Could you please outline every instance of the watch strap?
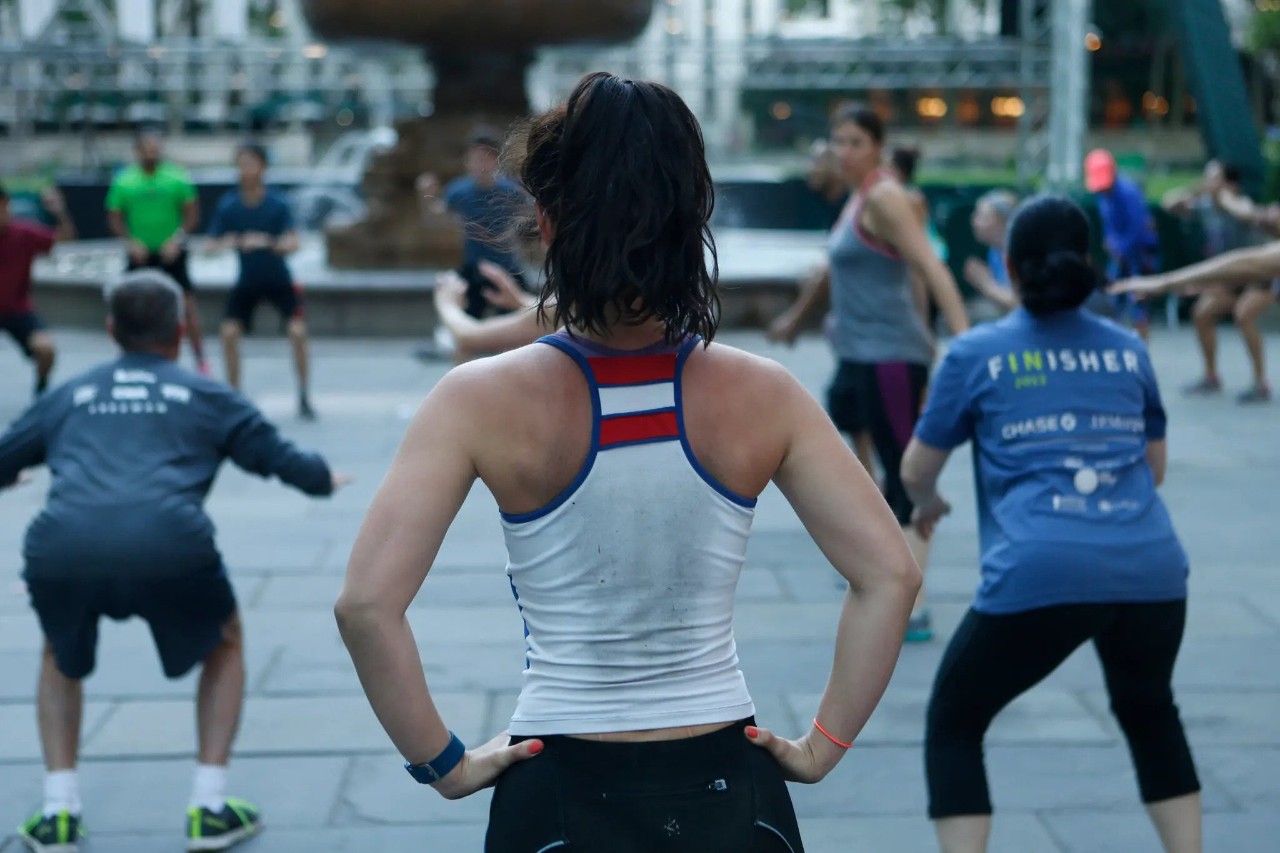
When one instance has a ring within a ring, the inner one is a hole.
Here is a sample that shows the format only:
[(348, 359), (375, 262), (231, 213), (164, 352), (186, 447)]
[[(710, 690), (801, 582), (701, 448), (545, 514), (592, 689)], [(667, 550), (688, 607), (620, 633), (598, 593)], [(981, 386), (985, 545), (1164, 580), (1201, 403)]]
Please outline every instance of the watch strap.
[(466, 747), (456, 734), (450, 731), (451, 738), (444, 751), (430, 761), (422, 764), (414, 765), (406, 762), (405, 769), (416, 781), (422, 784), (433, 784), (439, 781), (456, 767), (460, 763), (466, 752)]

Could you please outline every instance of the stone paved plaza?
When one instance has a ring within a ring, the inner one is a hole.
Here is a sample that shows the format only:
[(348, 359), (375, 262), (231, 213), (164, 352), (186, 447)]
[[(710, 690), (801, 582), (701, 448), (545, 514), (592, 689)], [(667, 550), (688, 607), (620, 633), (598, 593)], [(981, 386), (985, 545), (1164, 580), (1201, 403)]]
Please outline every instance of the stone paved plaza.
[[(262, 805), (269, 828), (246, 851), (281, 853), (312, 851), (479, 851), (489, 796), (450, 803), (411, 782), (365, 701), (330, 614), (353, 537), (415, 406), (445, 369), (410, 360), (411, 341), (319, 341), (314, 346), (318, 424), (300, 424), (292, 416), (292, 386), (284, 341), (262, 339), (247, 346), (246, 390), (297, 441), (324, 450), (336, 468), (357, 475), (357, 483), (330, 501), (316, 501), (226, 468), (209, 503), (245, 615), (250, 694), (232, 773), (233, 791)], [(1196, 377), (1193, 337), (1185, 330), (1157, 332), (1153, 348), (1171, 414), (1169, 479), (1164, 491), (1193, 562), (1190, 619), (1176, 680), (1179, 702), (1203, 776), (1208, 851), (1247, 853), (1280, 850), (1280, 535), (1276, 514), (1280, 405), (1244, 410), (1228, 399), (1184, 400), (1175, 389)], [(987, 750), (997, 813), (993, 850), (1009, 852), (1135, 853), (1159, 849), (1140, 805), (1125, 746), (1110, 718), (1096, 660), (1087, 647), (997, 720)], [(948, 467), (943, 487), (957, 509), (939, 532), (928, 579), (942, 636), (932, 644), (906, 648), (886, 698), (846, 761), (822, 785), (793, 788), (809, 851), (908, 853), (935, 849), (925, 810), (921, 741), (928, 688), (946, 640), (963, 613), (976, 581), (976, 531), (969, 465), (962, 454)], [(88, 683), (82, 771), (91, 853), (157, 853), (178, 850), (192, 767), (194, 678), (167, 684), (142, 624), (104, 625), (97, 672)], [(449, 724), (470, 744), (500, 731), (515, 699), (522, 663), (521, 626), (503, 573), (504, 553), (495, 506), (479, 488), (464, 507), (412, 612), (430, 683)], [(840, 596), (837, 579), (777, 492), (770, 489), (760, 504), (736, 621), (740, 655), (763, 723), (791, 735), (806, 727), (827, 675)], [(48, 476), (42, 471), (31, 486), (0, 494), (0, 827), (16, 826), (38, 803), (42, 785), (33, 696), (41, 634), (18, 585), (21, 533), (43, 499)], [(759, 334), (733, 333), (727, 341), (782, 359), (812, 390), (820, 393), (831, 363), (823, 343), (811, 337), (792, 350), (771, 346)], [(10, 421), (27, 401), (30, 377), (13, 349), (0, 346), (0, 420)], [(62, 333), (62, 378), (112, 354), (104, 336)], [(1224, 329), (1224, 373), (1233, 391), (1247, 376), (1238, 340)]]

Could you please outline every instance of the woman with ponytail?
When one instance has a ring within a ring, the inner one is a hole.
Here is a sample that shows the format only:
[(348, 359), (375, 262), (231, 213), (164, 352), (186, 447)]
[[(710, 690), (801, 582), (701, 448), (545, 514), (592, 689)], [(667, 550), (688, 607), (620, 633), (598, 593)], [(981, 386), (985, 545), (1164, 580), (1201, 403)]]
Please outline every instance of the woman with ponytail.
[(903, 461), (902, 475), (915, 507), (914, 521), (927, 536), (950, 509), (935, 488), (950, 451), (971, 440), (975, 457), (982, 582), (939, 667), (927, 715), (926, 768), (931, 811), (943, 853), (979, 853), (987, 848), (992, 811), (983, 759), (983, 739), (990, 722), (1005, 706), (1053, 672), (1080, 644), (1094, 642), (1115, 716), (1128, 742), (1143, 800), (1168, 852), (1199, 853), (1201, 824), (1199, 782), (1172, 693), (1171, 678), (1185, 623), (1188, 562), (1157, 489), (1165, 473), (1166, 418), (1148, 353), (1137, 335), (1081, 308), (1099, 281), (1088, 260), (1089, 228), (1084, 212), (1064, 197), (1040, 196), (1023, 203), (1011, 222), (1007, 253), (1008, 277), (1022, 305), (1006, 317), (955, 339), (936, 375), (928, 403)]
[[(819, 782), (844, 758), (886, 688), (921, 576), (890, 509), (815, 400), (779, 365), (712, 341), (719, 320), (714, 242), (708, 226), (715, 195), (699, 126), (685, 103), (667, 86), (595, 72), (583, 79), (565, 104), (534, 119), (513, 155), (546, 249), (545, 285), (532, 312), (554, 332), (527, 346), (460, 366), (439, 382), (419, 410), (355, 544), (337, 611), (340, 628), (370, 703), (416, 780), (455, 800), (494, 786), (485, 851), (495, 853), (565, 850), (619, 853), (802, 853), (803, 846), (786, 782)], [(504, 733), (470, 750), (449, 729), (427, 686), (414, 630), (427, 650), (444, 627), (405, 618), (448, 529), (478, 479), (500, 507), (511, 590), (524, 625), (523, 688)], [(775, 482), (847, 585), (829, 682), (811, 725), (795, 740), (774, 733), (760, 720), (739, 665), (733, 631), (734, 602), (758, 495)]]

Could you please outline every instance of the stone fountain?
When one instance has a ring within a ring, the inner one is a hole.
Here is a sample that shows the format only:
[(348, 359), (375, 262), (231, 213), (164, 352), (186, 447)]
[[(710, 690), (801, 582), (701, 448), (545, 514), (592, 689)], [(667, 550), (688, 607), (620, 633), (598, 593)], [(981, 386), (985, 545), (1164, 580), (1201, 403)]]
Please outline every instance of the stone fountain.
[(449, 215), (423, 219), (415, 186), (418, 175), (432, 171), (446, 181), (461, 173), (466, 138), (477, 124), (506, 129), (530, 112), (524, 76), (539, 46), (584, 42), (601, 43), (624, 41), (639, 35), (651, 15), (652, 0), (303, 0), (303, 7), (314, 30), (328, 40), (392, 40), (423, 46), (435, 72), (434, 111), (431, 117), (400, 122), (397, 146), (374, 157), (361, 185), (369, 205), (365, 220), (328, 232), (328, 263), (335, 268), (447, 268), (461, 261), (459, 228)]

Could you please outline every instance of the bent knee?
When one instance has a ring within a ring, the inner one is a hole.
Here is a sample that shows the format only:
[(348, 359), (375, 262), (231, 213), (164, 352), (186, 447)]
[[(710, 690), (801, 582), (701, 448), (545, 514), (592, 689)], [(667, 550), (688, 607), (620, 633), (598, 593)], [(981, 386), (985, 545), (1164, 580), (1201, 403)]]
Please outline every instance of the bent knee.
[(27, 347), (33, 356), (49, 358), (53, 356), (56, 350), (54, 342), (51, 336), (45, 332), (35, 332), (27, 338)]
[(239, 321), (233, 320), (224, 320), (220, 327), (221, 336), (224, 338), (236, 339), (242, 336), (244, 331), (243, 326)]

